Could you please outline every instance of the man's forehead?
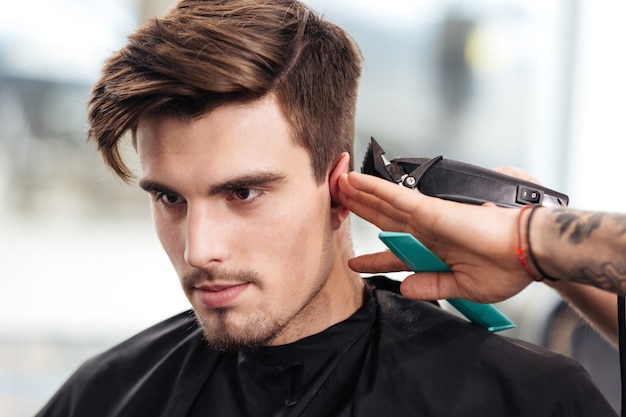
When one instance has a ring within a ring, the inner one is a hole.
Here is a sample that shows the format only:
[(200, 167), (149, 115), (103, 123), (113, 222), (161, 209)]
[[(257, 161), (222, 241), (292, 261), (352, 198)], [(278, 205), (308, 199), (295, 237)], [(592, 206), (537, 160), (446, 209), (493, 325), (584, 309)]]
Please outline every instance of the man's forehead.
[(185, 170), (206, 177), (213, 177), (216, 182), (231, 182), (232, 177), (244, 177), (253, 173), (263, 172), (281, 175), (285, 173), (304, 175), (313, 175), (311, 157), (309, 150), (293, 140), (291, 127), (275, 100), (265, 99), (251, 102), (217, 108), (201, 117), (184, 117), (173, 114), (153, 114), (142, 118), (137, 125), (136, 134), (136, 145), (143, 178), (162, 182), (161, 178), (174, 178), (179, 175), (176, 171)]

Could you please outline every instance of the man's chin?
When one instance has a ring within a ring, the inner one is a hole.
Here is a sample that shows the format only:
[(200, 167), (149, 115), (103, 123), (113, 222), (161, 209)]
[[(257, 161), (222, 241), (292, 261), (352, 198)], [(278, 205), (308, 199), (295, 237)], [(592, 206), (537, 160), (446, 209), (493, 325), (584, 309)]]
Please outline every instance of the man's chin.
[(256, 351), (267, 345), (264, 343), (252, 340), (240, 340), (233, 338), (209, 338), (205, 333), (205, 339), (209, 347), (214, 350), (226, 353), (238, 352), (243, 351), (250, 351), (248, 352)]
[(274, 329), (268, 329), (259, 323), (250, 323), (238, 326), (232, 323), (226, 310), (218, 310), (216, 317), (210, 318), (203, 317), (196, 313), (196, 319), (210, 348), (216, 350), (225, 352), (244, 351), (253, 351), (270, 344), (280, 329), (277, 325)]

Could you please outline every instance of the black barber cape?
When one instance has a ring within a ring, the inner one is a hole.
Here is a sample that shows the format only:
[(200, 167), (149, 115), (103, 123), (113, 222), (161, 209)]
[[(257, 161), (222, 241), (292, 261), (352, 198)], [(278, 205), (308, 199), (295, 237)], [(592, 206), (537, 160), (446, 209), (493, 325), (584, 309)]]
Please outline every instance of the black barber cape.
[(38, 417), (97, 417), (296, 416), (376, 416), (508, 417), (519, 416), (536, 417), (561, 416), (600, 417), (617, 415), (579, 364), (566, 357), (524, 342), (497, 335), (450, 314), (433, 304), (405, 299), (397, 293), (397, 285), (389, 280), (378, 278), (370, 280), (375, 288), (367, 293), (364, 304), (352, 317), (320, 333), (287, 345), (263, 348), (252, 352), (222, 353), (208, 347), (191, 311), (177, 315), (137, 335), (82, 365), (40, 412)]

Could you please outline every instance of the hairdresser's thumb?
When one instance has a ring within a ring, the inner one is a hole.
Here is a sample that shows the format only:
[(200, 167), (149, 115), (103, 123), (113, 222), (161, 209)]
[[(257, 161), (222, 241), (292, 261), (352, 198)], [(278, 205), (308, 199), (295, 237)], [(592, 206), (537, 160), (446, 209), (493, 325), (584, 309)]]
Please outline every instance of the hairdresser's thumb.
[(389, 250), (386, 251), (358, 256), (349, 260), (348, 264), (351, 269), (357, 272), (364, 273), (385, 273), (392, 272), (409, 271), (410, 269)]
[(407, 276), (401, 284), (400, 290), (403, 296), (411, 299), (432, 301), (450, 298), (459, 298), (460, 296), (457, 285), (449, 285), (454, 283), (453, 274), (449, 272), (421, 272)]

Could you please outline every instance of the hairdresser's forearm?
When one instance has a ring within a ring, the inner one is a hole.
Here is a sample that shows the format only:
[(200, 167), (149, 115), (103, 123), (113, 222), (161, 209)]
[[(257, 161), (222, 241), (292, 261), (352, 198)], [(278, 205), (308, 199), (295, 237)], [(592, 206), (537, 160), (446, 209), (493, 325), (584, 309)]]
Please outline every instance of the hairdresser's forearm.
[(530, 237), (531, 248), (541, 269), (547, 274), (555, 278), (591, 285), (617, 294), (626, 295), (626, 215), (594, 212), (587, 212), (558, 208), (540, 208), (534, 215), (531, 222)]

